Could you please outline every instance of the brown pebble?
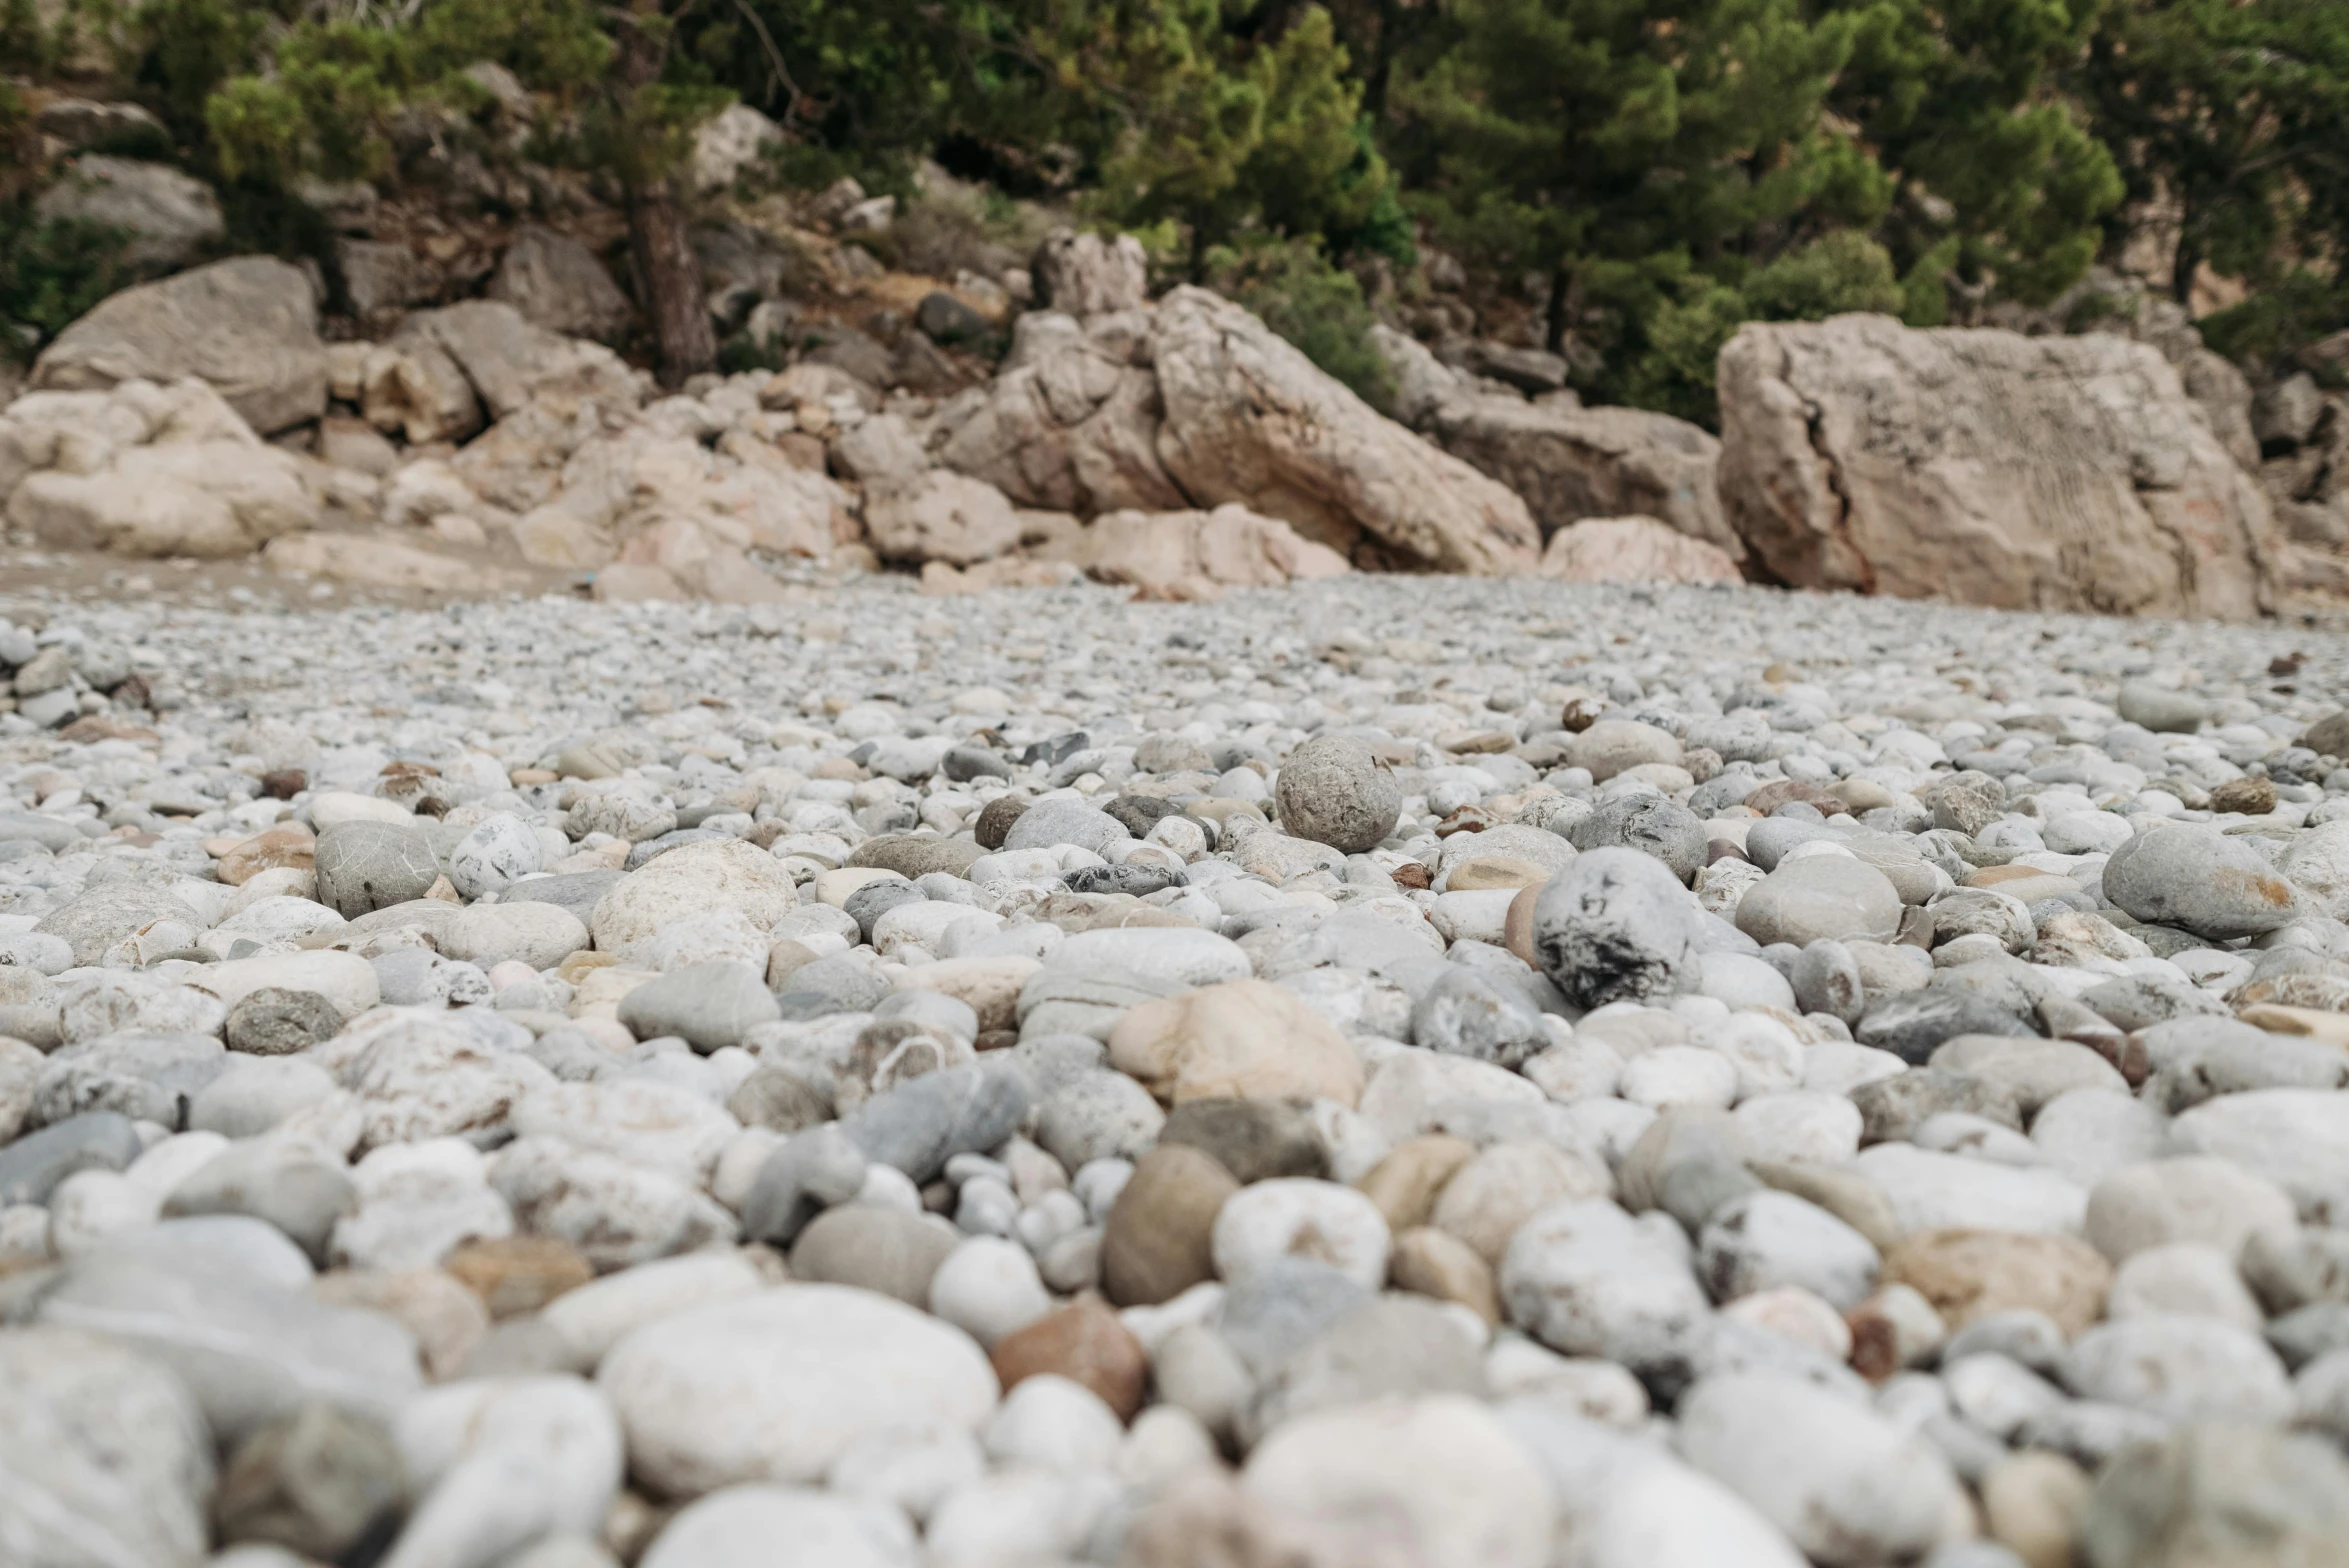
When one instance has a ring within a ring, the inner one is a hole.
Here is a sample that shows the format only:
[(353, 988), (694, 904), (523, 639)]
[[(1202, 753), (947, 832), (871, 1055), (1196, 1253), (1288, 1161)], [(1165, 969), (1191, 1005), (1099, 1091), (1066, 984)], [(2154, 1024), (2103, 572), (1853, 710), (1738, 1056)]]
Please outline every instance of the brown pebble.
[(1211, 1240), (1213, 1224), (1226, 1199), (1239, 1190), (1239, 1184), (1213, 1156), (1186, 1144), (1161, 1144), (1145, 1153), (1114, 1203), (1105, 1224), (1102, 1249), (1102, 1276), (1110, 1301), (1122, 1306), (1159, 1304), (1214, 1276)]
[(1006, 1393), (1024, 1379), (1041, 1374), (1058, 1374), (1094, 1391), (1122, 1420), (1130, 1422), (1142, 1406), (1148, 1380), (1148, 1357), (1140, 1342), (1114, 1311), (1095, 1301), (1080, 1299), (997, 1341), (989, 1357)]
[(1470, 1307), (1489, 1323), (1498, 1324), (1501, 1315), (1494, 1273), (1489, 1263), (1464, 1241), (1434, 1227), (1421, 1226), (1404, 1231), (1395, 1238), (1390, 1259), (1390, 1278), (1398, 1288)]
[(283, 800), (291, 799), (307, 787), (307, 775), (304, 769), (291, 768), (268, 771), (262, 775), (260, 781), (262, 792), (272, 798)]

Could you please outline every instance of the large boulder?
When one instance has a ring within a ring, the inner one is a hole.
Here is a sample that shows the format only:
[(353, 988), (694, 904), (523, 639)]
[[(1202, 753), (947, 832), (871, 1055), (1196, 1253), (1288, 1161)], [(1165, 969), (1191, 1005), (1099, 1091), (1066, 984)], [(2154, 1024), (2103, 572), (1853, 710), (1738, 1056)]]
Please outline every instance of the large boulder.
[(1366, 562), (1491, 575), (1530, 569), (1541, 538), (1523, 501), (1507, 488), (1378, 414), (1245, 309), (1203, 289), (1183, 286), (1157, 305), (1151, 347), (1163, 416), (1156, 445), (1167, 474), (1201, 507), (1235, 501), (1288, 522), (1304, 535)]
[(633, 308), (596, 255), (577, 239), (532, 223), (518, 228), (486, 290), (489, 299), (511, 304), (528, 322), (552, 332), (609, 341), (624, 331), (633, 317)]
[(1652, 517), (1738, 561), (1746, 553), (1722, 510), (1716, 481), (1721, 442), (1701, 427), (1662, 413), (1619, 406), (1580, 407), (1566, 394), (1531, 402), (1513, 393), (1486, 390), (1401, 333), (1382, 327), (1373, 330), (1379, 347), (1398, 377), (1397, 417), (1450, 453), (1517, 492), (1546, 535), (1588, 518)]
[(534, 402), (568, 412), (589, 407), (633, 411), (642, 401), (646, 383), (616, 355), (601, 345), (566, 337), (532, 323), (511, 303), (479, 299), (415, 314), (403, 326), (436, 341), (461, 371), (493, 419), (501, 419)]
[(1206, 600), (1229, 588), (1268, 587), (1343, 574), (1350, 569), (1345, 559), (1331, 549), (1300, 537), (1289, 525), (1232, 503), (1211, 510), (1164, 513), (1121, 511), (1098, 518), (1051, 553), (1063, 555), (1099, 581), (1136, 587), (1145, 599)]
[(1169, 512), (1191, 504), (1161, 463), (1156, 441), (1160, 415), (1157, 381), (1147, 361), (1150, 313), (1133, 310), (1079, 319), (1057, 311), (1030, 312), (1015, 324), (1012, 347), (993, 382), (949, 403), (937, 422), (937, 459), (943, 466), (991, 483), (1020, 505), (1084, 515), (1127, 509)]
[(104, 392), (36, 392), (19, 399), (0, 415), (0, 496), (9, 522), (51, 548), (105, 550), (131, 556), (229, 556), (247, 554), (267, 541), (316, 526), (320, 505), (306, 484), (301, 459), (261, 441), (209, 385), (190, 377), (168, 387), (132, 379)]
[(36, 360), (29, 383), (33, 390), (102, 391), (132, 379), (166, 383), (193, 376), (210, 384), (253, 429), (265, 435), (318, 418), (327, 407), (328, 360), (317, 330), (317, 299), (305, 273), (273, 257), (247, 256), (226, 260), (114, 294), (67, 328)]
[[(1185, 287), (1152, 306), (1023, 316), (997, 380), (944, 406), (925, 434), (940, 465), (990, 482), (1018, 505), (1088, 517), (1126, 510), (1169, 514), (1237, 503), (1361, 563), (1493, 574), (1531, 569), (1540, 537), (1522, 501), (1505, 487), (1381, 416), (1243, 308), (1204, 290)], [(1120, 303), (1131, 291), (1095, 280), (1079, 289), (1087, 306)], [(1063, 269), (1079, 278), (1094, 276), (1071, 258)]]
[(1723, 550), (1702, 539), (1691, 537), (1652, 516), (1587, 518), (1559, 529), (1548, 540), (1539, 567), (1542, 576), (1577, 582), (1653, 582), (1691, 584), (1737, 583), (1743, 580), (1735, 561)]
[(45, 221), (71, 221), (117, 229), (127, 237), (123, 258), (137, 268), (162, 270), (182, 265), (226, 232), (221, 208), (209, 185), (169, 165), (93, 154), (78, 159), (60, 181), (44, 192), (35, 207), (36, 216)]
[(2172, 367), (2151, 347), (2104, 335), (2033, 338), (1996, 330), (1910, 330), (1888, 316), (1848, 315), (1817, 323), (1746, 324), (1721, 351), (1717, 380), (1724, 421), (1721, 490), (1732, 524), (1769, 571), (1790, 584), (2023, 608), (2245, 618), (2269, 603), (2274, 535), (2266, 499), (2228, 452)]

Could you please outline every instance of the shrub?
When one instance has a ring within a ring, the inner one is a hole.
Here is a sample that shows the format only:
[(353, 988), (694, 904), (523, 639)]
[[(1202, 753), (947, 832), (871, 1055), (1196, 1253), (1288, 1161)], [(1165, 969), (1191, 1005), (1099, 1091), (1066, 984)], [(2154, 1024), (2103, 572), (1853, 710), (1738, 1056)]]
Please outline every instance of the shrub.
[(0, 329), (0, 355), (28, 360), (67, 326), (109, 294), (133, 281), (133, 271), (124, 258), (128, 236), (111, 227), (69, 220), (41, 220), (27, 195), (0, 204)]

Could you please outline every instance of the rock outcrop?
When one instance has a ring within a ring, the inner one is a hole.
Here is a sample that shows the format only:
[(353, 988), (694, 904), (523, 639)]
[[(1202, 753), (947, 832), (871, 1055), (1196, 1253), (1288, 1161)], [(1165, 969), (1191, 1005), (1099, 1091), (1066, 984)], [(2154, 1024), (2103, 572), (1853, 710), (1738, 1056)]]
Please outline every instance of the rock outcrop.
[[(1539, 534), (1515, 494), (1379, 415), (1247, 311), (1203, 290), (1182, 287), (1153, 306), (1117, 309), (1080, 318), (1056, 310), (1023, 316), (999, 377), (943, 407), (927, 434), (939, 464), (990, 482), (1018, 504), (1091, 516), (1123, 510), (1170, 513), (1236, 503), (1287, 522), (1300, 534), (1365, 563), (1494, 574), (1531, 568)], [(1128, 292), (1072, 261), (1045, 265), (1091, 281), (1058, 287), (1115, 304)]]
[(1546, 536), (1582, 519), (1648, 515), (1735, 560), (1744, 558), (1745, 548), (1727, 522), (1716, 488), (1720, 441), (1697, 425), (1661, 413), (1617, 406), (1581, 407), (1570, 394), (1550, 394), (1534, 401), (1456, 371), (1406, 335), (1383, 327), (1374, 330), (1378, 346), (1398, 376), (1397, 416), (1448, 452), (1517, 492)]
[(1574, 582), (1656, 582), (1699, 585), (1742, 582), (1742, 573), (1726, 552), (1706, 541), (1693, 538), (1654, 517), (1587, 518), (1560, 529), (1547, 541), (1540, 567), (1541, 575)]
[(104, 392), (36, 392), (16, 400), (0, 418), (0, 497), (9, 523), (50, 548), (105, 550), (128, 556), (233, 556), (251, 553), (269, 540), (316, 526), (321, 508), (305, 480), (303, 459), (264, 443), (209, 385), (192, 377), (167, 386), (132, 379)]
[(1268, 587), (1341, 575), (1350, 569), (1345, 558), (1330, 548), (1301, 537), (1286, 523), (1228, 503), (1212, 510), (1154, 514), (1128, 510), (1104, 515), (1045, 552), (1079, 566), (1096, 580), (1135, 587), (1144, 599), (1206, 600), (1233, 588)]
[(166, 384), (193, 376), (211, 385), (252, 429), (266, 435), (318, 418), (326, 409), (328, 386), (326, 353), (317, 331), (317, 301), (309, 280), (299, 269), (270, 257), (244, 255), (115, 293), (65, 329), (35, 362), (29, 384), (33, 390), (102, 391), (132, 379)]
[(78, 158), (70, 170), (35, 202), (35, 215), (42, 220), (66, 220), (119, 230), (126, 237), (122, 258), (135, 268), (161, 270), (182, 265), (225, 233), (224, 217), (211, 186), (169, 165), (95, 154)]
[(1747, 324), (1721, 351), (1718, 381), (1724, 420), (1721, 490), (1731, 523), (1770, 573), (1791, 584), (2018, 608), (2243, 618), (2269, 603), (2273, 529), (2266, 499), (2226, 448), (2171, 366), (2151, 347), (2104, 335), (2033, 338), (1996, 330), (1912, 330), (1885, 316), (1848, 315), (1817, 323)]

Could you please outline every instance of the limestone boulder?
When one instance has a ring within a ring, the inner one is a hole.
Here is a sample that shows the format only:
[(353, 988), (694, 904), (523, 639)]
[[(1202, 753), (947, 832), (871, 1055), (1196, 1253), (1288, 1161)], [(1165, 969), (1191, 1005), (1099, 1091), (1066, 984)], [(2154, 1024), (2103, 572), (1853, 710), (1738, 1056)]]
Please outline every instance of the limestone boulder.
[(2246, 618), (2270, 603), (2275, 540), (2268, 505), (2167, 361), (2152, 347), (2109, 336), (2031, 337), (1995, 330), (1910, 330), (1888, 316), (1848, 315), (1816, 323), (1748, 323), (1721, 351), (1718, 380), (1724, 427), (1720, 490), (1732, 525), (1770, 573), (1791, 584), (2028, 609)]
[(964, 567), (1002, 554), (1020, 544), (1021, 520), (1002, 491), (985, 480), (934, 468), (908, 477), (883, 480), (872, 485), (865, 499), (864, 522), (874, 549), (885, 560), (920, 562), (937, 560)]
[(52, 548), (94, 549), (135, 556), (229, 556), (247, 554), (267, 541), (314, 527), (321, 514), (299, 458), (263, 442), (211, 386), (190, 377), (168, 387), (133, 379), (104, 392), (36, 392), (19, 399), (0, 415), (0, 492), (9, 522)]
[(460, 370), (492, 418), (501, 419), (530, 404), (567, 413), (589, 407), (633, 411), (642, 403), (646, 385), (640, 376), (604, 346), (565, 336), (535, 324), (512, 304), (498, 300), (474, 300), (411, 315), (403, 326), (436, 341)]
[(1290, 523), (1299, 533), (1359, 561), (1490, 575), (1526, 570), (1533, 566), (1540, 537), (1524, 503), (1514, 492), (1378, 414), (1248, 311), (1203, 289), (1183, 287), (1156, 306), (1151, 347), (1163, 416), (1156, 444), (1166, 472), (1202, 507), (1235, 501)]
[(1049, 235), (1036, 251), (1031, 268), (1038, 304), (1077, 317), (1138, 309), (1146, 302), (1147, 257), (1139, 241), (1127, 234), (1108, 239), (1096, 232), (1077, 233), (1063, 228)]
[(1373, 336), (1398, 378), (1397, 416), (1448, 452), (1517, 492), (1545, 534), (1585, 519), (1649, 516), (1740, 561), (1746, 552), (1721, 507), (1717, 483), (1720, 441), (1694, 424), (1661, 413), (1624, 407), (1580, 407), (1569, 397), (1526, 398), (1483, 389), (1402, 333), (1380, 326)]
[(1154, 513), (1126, 510), (1096, 518), (1057, 550), (1097, 580), (1137, 588), (1144, 599), (1209, 600), (1230, 588), (1269, 587), (1344, 574), (1351, 569), (1343, 556), (1325, 546), (1303, 538), (1286, 523), (1228, 503), (1213, 510)]
[(1087, 516), (1124, 509), (1171, 512), (1192, 504), (1160, 461), (1156, 439), (1161, 416), (1156, 377), (1147, 362), (1149, 313), (1137, 310), (1079, 319), (1057, 311), (1030, 312), (1016, 322), (1011, 349), (994, 381), (950, 402), (933, 424), (934, 455), (944, 467), (990, 482), (1020, 505)]
[(532, 223), (518, 228), (486, 290), (488, 298), (510, 304), (531, 324), (558, 334), (610, 341), (626, 330), (635, 312), (596, 254), (575, 238)]
[(208, 185), (169, 165), (94, 154), (81, 157), (35, 204), (35, 215), (45, 221), (64, 220), (113, 228), (127, 236), (123, 257), (133, 267), (165, 269), (182, 265), (224, 234), (224, 221), (217, 199)]
[(1651, 516), (1584, 518), (1552, 533), (1540, 561), (1540, 575), (1575, 582), (1654, 582), (1688, 584), (1735, 583), (1744, 580), (1735, 561), (1715, 544), (1690, 536)]
[(327, 356), (317, 330), (317, 301), (308, 277), (300, 270), (272, 257), (244, 255), (113, 294), (62, 332), (36, 360), (28, 384), (32, 390), (102, 391), (134, 379), (166, 384), (193, 376), (211, 385), (252, 429), (266, 435), (317, 418), (325, 411), (328, 392)]

